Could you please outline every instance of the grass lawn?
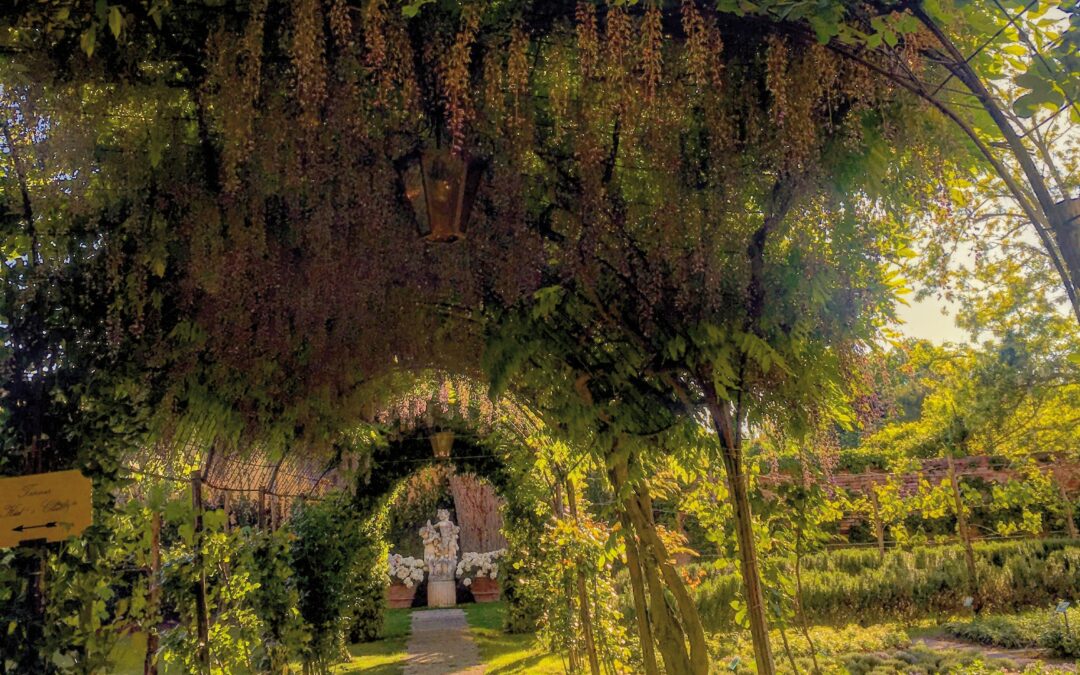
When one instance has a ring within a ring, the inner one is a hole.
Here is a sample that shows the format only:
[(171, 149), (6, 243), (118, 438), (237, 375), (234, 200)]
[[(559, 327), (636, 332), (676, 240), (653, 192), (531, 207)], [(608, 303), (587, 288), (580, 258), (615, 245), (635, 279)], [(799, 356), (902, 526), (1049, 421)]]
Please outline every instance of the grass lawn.
[(559, 655), (551, 654), (537, 641), (535, 634), (508, 634), (503, 632), (504, 602), (496, 603), (470, 604), (463, 606), (471, 631), (477, 644), (488, 675), (500, 675), (514, 673), (560, 674), (564, 672), (563, 662)]
[(411, 627), (411, 609), (387, 609), (384, 629), (384, 638), (375, 642), (349, 645), (348, 649), (353, 658), (349, 662), (335, 667), (333, 673), (364, 673), (372, 675), (396, 675), (403, 672), (406, 655), (406, 647)]

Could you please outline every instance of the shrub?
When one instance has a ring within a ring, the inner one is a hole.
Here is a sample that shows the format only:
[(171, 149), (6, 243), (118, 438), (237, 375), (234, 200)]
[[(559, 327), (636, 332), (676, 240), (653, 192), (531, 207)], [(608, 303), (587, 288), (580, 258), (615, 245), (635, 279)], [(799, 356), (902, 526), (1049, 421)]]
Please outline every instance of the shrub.
[(290, 564), (290, 534), (287, 529), (273, 531), (249, 531), (247, 545), (252, 546), (252, 577), (257, 586), (252, 595), (252, 607), (263, 624), (262, 640), (254, 660), (257, 667), (265, 672), (280, 673), (290, 661), (300, 657), (310, 640), (310, 636), (296, 608), (299, 600), (295, 577)]
[(358, 519), (351, 504), (343, 498), (297, 504), (288, 525), (295, 536), (291, 549), (291, 561), (298, 592), (298, 608), (312, 635), (303, 658), (307, 671), (325, 672), (345, 654), (344, 639), (347, 632), (354, 639), (370, 639), (378, 636), (381, 628), (386, 572), (387, 547), (381, 536), (384, 523), (379, 518)]
[[(961, 547), (952, 545), (889, 551), (881, 561), (876, 550), (842, 550), (806, 557), (803, 567), (803, 605), (810, 620), (823, 623), (845, 622), (856, 616), (863, 623), (889, 618), (928, 616), (953, 613), (961, 607), (966, 590), (967, 574)], [(1007, 612), (1050, 603), (1073, 595), (1080, 586), (1080, 547), (1063, 540), (1048, 541), (998, 542), (977, 544), (976, 551), (980, 590), (985, 610)], [(741, 593), (740, 576), (728, 566), (702, 565), (695, 569), (705, 571), (704, 579), (696, 590), (696, 598), (703, 622), (708, 630), (728, 630), (734, 626), (735, 616), (731, 604)]]

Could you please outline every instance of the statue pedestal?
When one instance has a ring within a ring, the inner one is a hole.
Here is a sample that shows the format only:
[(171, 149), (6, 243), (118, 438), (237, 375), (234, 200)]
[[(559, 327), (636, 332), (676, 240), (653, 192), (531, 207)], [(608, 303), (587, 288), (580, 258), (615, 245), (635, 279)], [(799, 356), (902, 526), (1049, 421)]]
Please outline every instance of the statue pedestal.
[(452, 579), (429, 579), (427, 589), (427, 598), (429, 607), (452, 607), (456, 605), (456, 582)]

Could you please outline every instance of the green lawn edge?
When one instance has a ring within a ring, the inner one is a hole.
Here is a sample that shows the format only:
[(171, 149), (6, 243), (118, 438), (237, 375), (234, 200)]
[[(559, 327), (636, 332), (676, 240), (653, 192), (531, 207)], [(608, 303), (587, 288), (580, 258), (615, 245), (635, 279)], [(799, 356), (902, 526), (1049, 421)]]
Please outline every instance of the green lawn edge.
[(535, 633), (511, 634), (504, 631), (505, 602), (493, 602), (462, 605), (472, 635), (477, 644), (487, 675), (507, 675), (512, 673), (559, 674), (566, 672), (560, 655), (550, 653), (538, 639)]

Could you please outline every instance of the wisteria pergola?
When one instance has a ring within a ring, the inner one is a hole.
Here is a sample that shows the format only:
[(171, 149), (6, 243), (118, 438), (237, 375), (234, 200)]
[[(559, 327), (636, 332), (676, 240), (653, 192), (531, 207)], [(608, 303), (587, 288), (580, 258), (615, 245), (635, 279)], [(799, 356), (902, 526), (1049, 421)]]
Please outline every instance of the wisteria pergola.
[[(861, 359), (893, 315), (896, 269), (913, 223), (941, 205), (941, 172), (969, 160), (910, 82), (896, 82), (896, 66), (929, 76), (942, 72), (934, 33), (892, 3), (863, 3), (842, 16), (865, 36), (883, 21), (893, 32), (885, 51), (822, 40), (818, 23), (728, 12), (704, 2), (412, 2), (313, 0), (184, 3), (168, 8), (68, 0), (46, 6), (15, 4), (0, 10), (5, 149), (10, 170), (4, 174), (8, 340), (13, 352), (5, 404), (13, 446), (27, 449), (3, 468), (26, 472), (83, 464), (178, 478), (197, 470), (207, 486), (286, 499), (311, 498), (341, 485), (351, 432), (399, 392), (382, 383), (435, 370), (483, 382), (490, 395), (524, 401), (553, 431), (603, 462), (619, 504), (646, 671), (658, 672), (654, 642), (668, 673), (706, 672), (709, 658), (698, 613), (655, 528), (645, 463), (708, 429), (726, 473), (759, 672), (773, 672), (743, 456), (746, 430), (764, 421), (798, 430), (845, 409), (856, 392)], [(449, 231), (419, 205), (413, 171), (419, 156), (425, 204), (452, 204), (459, 217)], [(473, 170), (460, 175), (428, 173), (435, 153)]]

